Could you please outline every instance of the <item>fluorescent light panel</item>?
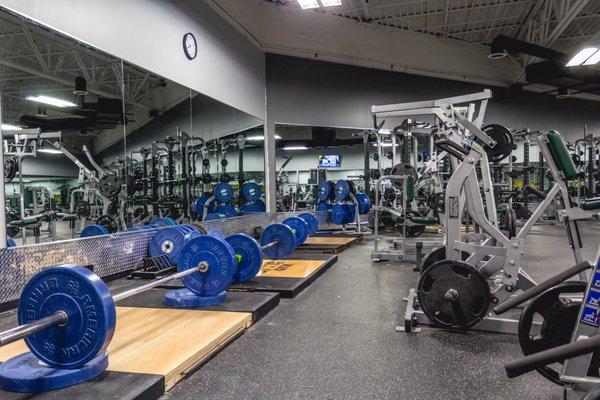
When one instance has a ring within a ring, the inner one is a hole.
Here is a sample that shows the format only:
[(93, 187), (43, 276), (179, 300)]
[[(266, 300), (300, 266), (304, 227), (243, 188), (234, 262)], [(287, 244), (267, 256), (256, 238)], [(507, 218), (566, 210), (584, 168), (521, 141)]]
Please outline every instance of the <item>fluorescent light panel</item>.
[(321, 0), (321, 2), (325, 7), (332, 6), (340, 6), (341, 4), (341, 0)]
[[(390, 142), (382, 142), (381, 145), (381, 147), (392, 147), (392, 143)], [(377, 147), (378, 146), (377, 143), (373, 143), (373, 147)]]
[(308, 147), (300, 145), (296, 146), (289, 146), (283, 147), (283, 150), (288, 150), (286, 151), (293, 150), (307, 150), (308, 148)]
[(598, 49), (597, 47), (589, 47), (583, 49), (576, 54), (566, 65), (567, 67), (574, 66), (579, 66), (585, 63), (588, 65), (591, 65), (585, 62), (597, 53)]
[(48, 96), (42, 95), (36, 96), (30, 96), (26, 97), (27, 100), (46, 104), (54, 106), (61, 108), (70, 107), (76, 107), (76, 104), (68, 101)]
[[(264, 140), (264, 136), (262, 135), (257, 135), (255, 136), (250, 136), (246, 138), (246, 140), (251, 141), (262, 141)], [(282, 138), (278, 135), (275, 135), (274, 138), (277, 140)]]
[(22, 130), (22, 128), (14, 125), (6, 124), (1, 124), (0, 128), (3, 130)]
[(590, 57), (584, 62), (584, 65), (594, 65), (600, 62), (600, 50), (599, 50)]
[(42, 149), (38, 149), (37, 152), (45, 153), (50, 154), (59, 154), (63, 153), (59, 150), (47, 148), (40, 148)]
[(298, 0), (298, 4), (299, 3), (301, 8), (303, 9), (307, 9), (318, 8), (319, 6), (319, 2), (318, 4), (317, 0)]

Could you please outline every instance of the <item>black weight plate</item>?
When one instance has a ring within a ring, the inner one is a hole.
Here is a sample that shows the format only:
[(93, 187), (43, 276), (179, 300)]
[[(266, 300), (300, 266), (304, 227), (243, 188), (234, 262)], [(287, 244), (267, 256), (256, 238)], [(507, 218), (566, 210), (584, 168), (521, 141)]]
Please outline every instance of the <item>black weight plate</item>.
[(492, 139), (496, 142), (496, 145), (492, 148), (486, 145), (484, 147), (490, 162), (498, 162), (508, 157), (514, 149), (514, 139), (512, 134), (509, 129), (502, 125), (498, 124), (490, 124), (483, 127), (481, 130)]
[(111, 198), (117, 196), (121, 190), (121, 186), (115, 174), (107, 174), (103, 176), (99, 179), (98, 187), (101, 193), (106, 197)]
[(437, 213), (444, 213), (445, 211), (445, 195), (442, 191), (438, 193), (434, 193), (429, 196), (427, 202), (428, 207), (430, 208)]
[(109, 233), (115, 233), (118, 229), (118, 225), (116, 220), (110, 215), (103, 215), (98, 218), (97, 223), (99, 225), (103, 226), (107, 229), (108, 229)]
[[(423, 272), (432, 265), (440, 261), (447, 259), (446, 255), (445, 246), (437, 247), (430, 251), (425, 257), (422, 263), (421, 268), (421, 272)], [(469, 257), (469, 253), (463, 251), (461, 259), (464, 261)]]
[(4, 161), (4, 179), (5, 183), (9, 183), (15, 178), (16, 174), (19, 170), (18, 163), (17, 159), (14, 157), (7, 156)]
[(76, 202), (74, 206), (74, 210), (75, 214), (79, 217), (86, 217), (90, 215), (91, 211), (91, 207), (88, 201), (82, 200), (80, 200)]
[[(567, 281), (554, 286), (531, 301), (523, 310), (519, 319), (518, 332), (519, 343), (524, 355), (529, 355), (569, 343), (576, 323), (579, 316), (580, 302), (562, 296), (566, 295), (586, 292), (587, 282), (575, 281)], [(559, 385), (568, 385), (560, 379), (560, 372), (548, 366), (544, 366), (536, 370), (547, 379)], [(599, 353), (595, 352), (590, 365), (589, 375), (597, 376), (600, 363)], [(543, 318), (539, 334), (532, 334), (531, 329), (536, 316)]]
[(479, 273), (477, 269), (461, 261), (443, 260), (432, 265), (423, 272), (419, 281), (417, 294), (420, 307), (431, 321), (438, 327), (447, 329), (466, 330), (481, 321), (487, 313), (491, 298), (490, 288), (484, 277)]

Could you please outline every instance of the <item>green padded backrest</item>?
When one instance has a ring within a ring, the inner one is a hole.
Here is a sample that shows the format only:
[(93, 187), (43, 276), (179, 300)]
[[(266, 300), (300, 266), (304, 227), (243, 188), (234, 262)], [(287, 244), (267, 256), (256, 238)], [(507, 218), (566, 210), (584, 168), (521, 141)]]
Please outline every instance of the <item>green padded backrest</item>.
[(556, 131), (551, 130), (546, 135), (549, 142), (549, 147), (553, 157), (553, 159), (557, 166), (562, 172), (567, 180), (574, 179), (577, 175), (577, 171), (564, 142), (560, 134)]
[(408, 175), (407, 178), (407, 193), (406, 195), (407, 199), (407, 203), (413, 201), (414, 197), (414, 179), (413, 175)]

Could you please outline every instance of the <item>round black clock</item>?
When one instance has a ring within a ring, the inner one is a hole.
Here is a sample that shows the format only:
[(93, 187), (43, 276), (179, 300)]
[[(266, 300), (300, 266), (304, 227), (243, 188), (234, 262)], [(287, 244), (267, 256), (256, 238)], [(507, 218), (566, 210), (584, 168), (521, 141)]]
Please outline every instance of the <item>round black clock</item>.
[(189, 60), (193, 60), (197, 55), (197, 43), (195, 38), (193, 34), (191, 33), (186, 33), (183, 37), (183, 46), (184, 52), (186, 56)]

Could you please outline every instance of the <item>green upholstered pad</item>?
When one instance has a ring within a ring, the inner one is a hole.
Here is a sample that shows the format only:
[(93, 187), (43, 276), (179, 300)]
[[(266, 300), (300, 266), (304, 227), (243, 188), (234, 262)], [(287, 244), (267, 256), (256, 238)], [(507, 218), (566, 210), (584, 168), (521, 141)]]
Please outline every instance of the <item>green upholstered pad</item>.
[(580, 208), (584, 210), (595, 210), (600, 209), (600, 197), (594, 197), (596, 198), (591, 198), (583, 200), (580, 204)]
[(549, 131), (546, 135), (549, 142), (549, 147), (555, 162), (567, 180), (574, 179), (577, 175), (577, 171), (564, 142), (560, 134), (556, 131)]

